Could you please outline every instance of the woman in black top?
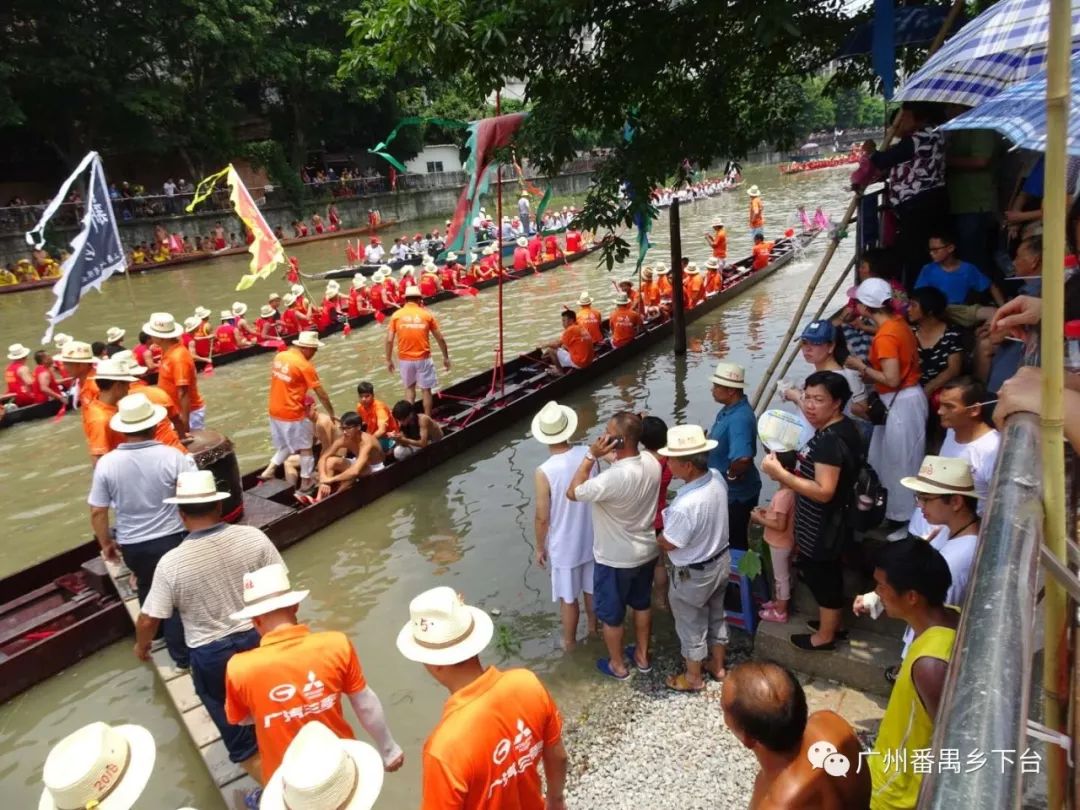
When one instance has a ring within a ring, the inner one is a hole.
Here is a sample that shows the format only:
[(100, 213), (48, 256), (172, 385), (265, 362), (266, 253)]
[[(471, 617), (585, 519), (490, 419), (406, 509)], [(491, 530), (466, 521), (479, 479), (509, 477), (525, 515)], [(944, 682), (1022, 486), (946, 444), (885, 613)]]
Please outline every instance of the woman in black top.
[(844, 633), (841, 627), (844, 599), (840, 557), (849, 535), (845, 513), (853, 493), (854, 483), (865, 452), (859, 430), (842, 412), (851, 393), (848, 384), (841, 374), (831, 370), (812, 373), (805, 381), (803, 412), (816, 432), (800, 456), (797, 474), (785, 470), (772, 453), (762, 461), (762, 471), (783, 486), (791, 488), (796, 494), (794, 525), (796, 564), (819, 606), (819, 621), (813, 634), (794, 634), (790, 641), (800, 649), (812, 651), (835, 649), (835, 640)]
[(937, 402), (935, 395), (947, 382), (961, 375), (963, 371), (963, 347), (961, 333), (945, 319), (947, 300), (944, 293), (933, 287), (921, 287), (910, 293), (907, 317), (914, 330), (917, 339), (921, 373), (920, 382), (931, 405), (931, 412), (935, 411)]

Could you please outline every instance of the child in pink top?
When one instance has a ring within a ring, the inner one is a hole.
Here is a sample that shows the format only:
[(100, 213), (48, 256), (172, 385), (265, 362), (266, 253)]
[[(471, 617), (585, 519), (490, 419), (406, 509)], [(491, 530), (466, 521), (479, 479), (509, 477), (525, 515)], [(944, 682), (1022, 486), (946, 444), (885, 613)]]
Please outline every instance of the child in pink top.
[[(794, 546), (794, 520), (795, 494), (792, 489), (781, 487), (772, 497), (768, 507), (757, 507), (750, 513), (751, 522), (763, 527), (765, 541), (769, 547), (774, 577), (774, 600), (765, 603), (759, 613), (759, 617), (764, 621), (784, 623), (788, 622), (788, 608), (791, 586), (791, 557)], [(792, 452), (776, 454), (786, 470), (795, 471), (796, 454)]]

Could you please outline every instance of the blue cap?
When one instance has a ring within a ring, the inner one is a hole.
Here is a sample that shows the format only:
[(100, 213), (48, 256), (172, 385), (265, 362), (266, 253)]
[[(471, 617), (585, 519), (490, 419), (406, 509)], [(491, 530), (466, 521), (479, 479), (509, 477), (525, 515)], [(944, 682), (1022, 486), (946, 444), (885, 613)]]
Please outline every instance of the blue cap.
[(832, 323), (827, 320), (816, 320), (807, 325), (801, 336), (801, 340), (814, 344), (825, 344), (835, 342), (835, 329)]

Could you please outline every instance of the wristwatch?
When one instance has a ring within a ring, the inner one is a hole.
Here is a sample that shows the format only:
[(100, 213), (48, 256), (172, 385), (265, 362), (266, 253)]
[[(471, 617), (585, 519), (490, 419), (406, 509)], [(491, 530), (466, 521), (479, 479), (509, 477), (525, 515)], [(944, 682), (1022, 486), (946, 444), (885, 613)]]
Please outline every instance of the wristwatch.
[(587, 460), (591, 462), (595, 462), (596, 460), (595, 456), (592, 455), (591, 452), (587, 451), (584, 457)]

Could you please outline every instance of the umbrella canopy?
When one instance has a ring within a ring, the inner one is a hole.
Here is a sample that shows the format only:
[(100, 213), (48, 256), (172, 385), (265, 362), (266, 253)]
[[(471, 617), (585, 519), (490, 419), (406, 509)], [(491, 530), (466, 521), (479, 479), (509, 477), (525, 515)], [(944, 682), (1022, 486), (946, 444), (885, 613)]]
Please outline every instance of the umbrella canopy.
[[(981, 105), (958, 116), (939, 128), (945, 130), (986, 129), (998, 132), (1018, 147), (1040, 152), (1046, 151), (1046, 74), (1045, 70), (1034, 78), (1013, 86)], [(1080, 157), (1080, 109), (1076, 103), (1069, 107), (1069, 115), (1066, 146), (1068, 154)], [(1074, 52), (1071, 61), (1071, 98), (1080, 98), (1080, 53)]]
[[(896, 97), (900, 101), (950, 102), (973, 107), (995, 96), (1009, 86), (1035, 76), (1045, 68), (1050, 11), (1049, 0), (1001, 0), (966, 26), (946, 43), (922, 68), (910, 77)], [(1071, 37), (1074, 53), (1080, 46), (1080, 0), (1072, 0), (1072, 22)]]

